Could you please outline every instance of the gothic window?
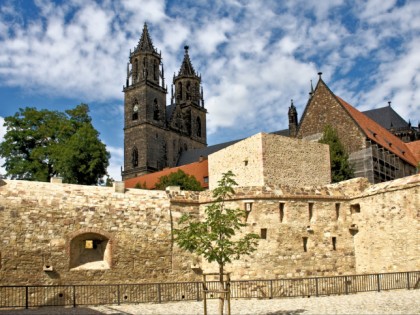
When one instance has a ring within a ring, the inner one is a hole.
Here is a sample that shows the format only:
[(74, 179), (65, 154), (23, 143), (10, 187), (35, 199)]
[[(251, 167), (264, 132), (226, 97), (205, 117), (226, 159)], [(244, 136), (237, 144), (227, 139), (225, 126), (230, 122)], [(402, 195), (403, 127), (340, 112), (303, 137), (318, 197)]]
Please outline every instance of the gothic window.
[(137, 57), (134, 62), (133, 80), (136, 82), (138, 78), (138, 62)]
[(197, 137), (201, 137), (201, 121), (200, 117), (197, 117), (196, 124), (196, 135)]
[(153, 68), (154, 80), (158, 80), (158, 67), (157, 62), (155, 59), (153, 66)]
[(180, 82), (178, 83), (177, 98), (178, 100), (182, 99), (182, 91), (183, 93), (182, 88), (182, 83)]
[(138, 118), (138, 109), (139, 111), (138, 103), (137, 99), (136, 99), (133, 104), (132, 113), (132, 120), (137, 120)]
[(138, 165), (138, 151), (136, 147), (134, 147), (132, 151), (132, 165), (133, 167), (137, 167)]
[(187, 81), (186, 90), (186, 98), (187, 100), (191, 100), (191, 85), (190, 81)]
[(147, 60), (145, 56), (143, 59), (143, 78), (147, 78), (148, 71), (147, 70)]
[(154, 102), (154, 110), (153, 119), (155, 120), (159, 120), (159, 111), (157, 99), (155, 97)]

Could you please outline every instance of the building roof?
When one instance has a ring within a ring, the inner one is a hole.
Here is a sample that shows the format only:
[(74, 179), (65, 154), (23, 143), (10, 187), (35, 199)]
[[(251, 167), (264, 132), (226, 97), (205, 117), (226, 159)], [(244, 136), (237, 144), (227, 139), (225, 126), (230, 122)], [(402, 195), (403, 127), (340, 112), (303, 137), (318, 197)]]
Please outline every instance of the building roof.
[(393, 128), (397, 130), (400, 129), (405, 129), (410, 128), (408, 124), (390, 105), (383, 107), (361, 112), (377, 123), (383, 127), (389, 130)]
[(153, 45), (151, 38), (148, 31), (147, 25), (148, 24), (144, 23), (143, 31), (138, 43), (138, 44), (135, 50), (155, 52), (156, 50)]
[(236, 140), (210, 146), (198, 149), (194, 149), (185, 151), (183, 151), (178, 161), (177, 166), (185, 165), (188, 164), (199, 161), (200, 157), (206, 158), (211, 154), (227, 147), (233, 144), (242, 140), (244, 139), (238, 139), (240, 140)]
[(178, 76), (196, 76), (196, 74), (195, 70), (192, 65), (191, 61), (189, 57), (188, 51), (189, 47), (185, 45), (184, 50), (185, 50), (184, 57), (181, 67), (179, 71)]
[(159, 180), (160, 177), (176, 172), (179, 170), (185, 171), (184, 172), (189, 175), (193, 175), (200, 183), (203, 188), (208, 188), (208, 159), (202, 159), (201, 161), (197, 161), (193, 163), (176, 167), (164, 169), (160, 171), (148, 174), (125, 180), (125, 188), (134, 188), (138, 182), (142, 188), (149, 189), (154, 189), (156, 184)]
[[(420, 140), (416, 141), (414, 141), (412, 142), (406, 143), (406, 145), (414, 156), (418, 165), (420, 162)], [(419, 171), (420, 173), (420, 168)]]
[(362, 113), (339, 97), (336, 96), (341, 105), (343, 106), (353, 119), (358, 125), (366, 136), (368, 138), (389, 151), (393, 153), (413, 166), (417, 166), (416, 159), (410, 150), (402, 140), (391, 133), (379, 124), (367, 116)]

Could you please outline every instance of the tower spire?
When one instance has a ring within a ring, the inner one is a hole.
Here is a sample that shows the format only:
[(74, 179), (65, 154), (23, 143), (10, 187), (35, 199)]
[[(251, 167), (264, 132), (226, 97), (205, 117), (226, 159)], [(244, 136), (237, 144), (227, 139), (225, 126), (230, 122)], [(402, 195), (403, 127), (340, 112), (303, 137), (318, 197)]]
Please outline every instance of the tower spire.
[(196, 76), (196, 73), (192, 65), (188, 52), (189, 46), (185, 45), (187, 46), (184, 46), (185, 54), (184, 52), (184, 57), (178, 76), (184, 75), (185, 76)]
[(147, 23), (144, 23), (143, 31), (137, 46), (135, 49), (135, 51), (139, 51), (137, 50), (143, 51), (156, 52), (156, 50), (154, 47), (148, 31)]

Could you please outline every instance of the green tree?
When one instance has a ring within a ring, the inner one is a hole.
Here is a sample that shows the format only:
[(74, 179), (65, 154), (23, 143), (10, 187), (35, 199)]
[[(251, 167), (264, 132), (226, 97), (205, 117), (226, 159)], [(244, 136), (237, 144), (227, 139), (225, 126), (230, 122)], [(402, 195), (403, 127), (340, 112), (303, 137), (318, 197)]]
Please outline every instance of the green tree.
[[(243, 222), (246, 215), (244, 210), (227, 208), (225, 203), (227, 199), (235, 193), (233, 187), (237, 185), (233, 178), (234, 174), (230, 171), (224, 174), (218, 183), (218, 187), (213, 190), (213, 197), (216, 201), (205, 208), (205, 219), (201, 221), (192, 218), (186, 214), (181, 217), (179, 223), (180, 229), (174, 229), (174, 240), (181, 248), (202, 256), (209, 262), (217, 262), (219, 269), (219, 283), (220, 289), (225, 290), (224, 277), (223, 277), (225, 265), (235, 259), (239, 259), (243, 255), (247, 255), (255, 251), (258, 243), (259, 235), (251, 233), (245, 234), (241, 238), (234, 235), (243, 227), (247, 225)], [(224, 295), (220, 295), (219, 311), (223, 315)]]
[(164, 176), (160, 177), (156, 185), (155, 184), (156, 189), (164, 190), (169, 186), (180, 186), (181, 190), (199, 191), (203, 190), (199, 181), (192, 175), (187, 174), (183, 171), (179, 169), (177, 172), (174, 172)]
[(90, 108), (85, 104), (80, 104), (73, 109), (63, 112), (44, 110), (38, 110), (34, 108), (28, 108), (21, 109), (14, 116), (6, 117), (4, 125), (6, 129), (4, 140), (0, 145), (0, 156), (5, 159), (6, 176), (15, 179), (42, 181), (49, 181), (51, 177), (58, 175), (63, 176), (63, 182), (81, 184), (96, 184), (100, 178), (107, 174), (106, 170), (110, 155), (106, 150), (105, 145), (99, 140), (99, 134), (91, 124), (91, 119), (88, 114)]
[(319, 142), (319, 143), (328, 144), (330, 148), (330, 154), (331, 172), (332, 182), (334, 183), (353, 178), (354, 176), (354, 171), (353, 167), (349, 162), (349, 156), (339, 138), (336, 130), (330, 125), (325, 125), (323, 135)]

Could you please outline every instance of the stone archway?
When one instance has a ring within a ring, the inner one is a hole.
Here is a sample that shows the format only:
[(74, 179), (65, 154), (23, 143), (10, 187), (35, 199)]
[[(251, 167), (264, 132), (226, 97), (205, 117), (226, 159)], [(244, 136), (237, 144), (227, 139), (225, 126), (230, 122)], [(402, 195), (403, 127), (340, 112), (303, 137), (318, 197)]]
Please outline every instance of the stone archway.
[(111, 243), (112, 243), (109, 237), (102, 234), (91, 231), (86, 232), (81, 232), (71, 238), (69, 243), (70, 265), (70, 270), (101, 270), (110, 269), (111, 265)]

